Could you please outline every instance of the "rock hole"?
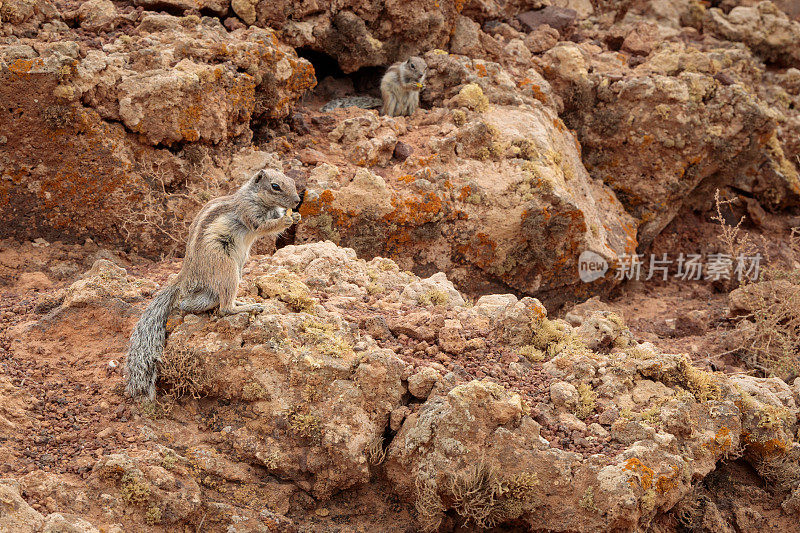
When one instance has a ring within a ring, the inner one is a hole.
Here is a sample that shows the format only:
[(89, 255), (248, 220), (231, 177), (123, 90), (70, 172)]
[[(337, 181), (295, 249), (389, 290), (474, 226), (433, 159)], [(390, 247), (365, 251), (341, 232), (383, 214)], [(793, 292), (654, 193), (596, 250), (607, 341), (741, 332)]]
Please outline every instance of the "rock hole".
[(615, 36), (606, 38), (606, 43), (610, 51), (619, 51), (624, 41), (624, 38), (620, 36)]
[(339, 66), (336, 59), (327, 54), (305, 47), (295, 49), (298, 56), (307, 60), (312, 64), (318, 82), (326, 77), (331, 76), (338, 78), (346, 77)]
[(388, 423), (387, 424), (382, 435), (383, 441), (382, 440), (383, 451), (387, 450), (397, 432), (393, 431)]
[[(294, 211), (299, 211), (303, 203), (307, 177), (304, 171), (292, 169), (292, 170), (285, 171), (286, 175), (295, 180), (297, 191), (301, 199)], [(275, 245), (276, 250), (286, 246), (295, 244), (296, 237), (297, 225), (293, 225), (284, 232), (284, 233), (277, 236)]]
[(345, 73), (340, 67), (336, 59), (328, 54), (307, 48), (299, 48), (295, 50), (298, 56), (309, 61), (313, 66), (318, 83), (313, 92), (314, 96), (326, 102), (333, 99), (347, 97), (356, 95), (378, 97), (380, 96), (380, 80), (386, 70), (385, 66), (368, 66), (351, 73)]

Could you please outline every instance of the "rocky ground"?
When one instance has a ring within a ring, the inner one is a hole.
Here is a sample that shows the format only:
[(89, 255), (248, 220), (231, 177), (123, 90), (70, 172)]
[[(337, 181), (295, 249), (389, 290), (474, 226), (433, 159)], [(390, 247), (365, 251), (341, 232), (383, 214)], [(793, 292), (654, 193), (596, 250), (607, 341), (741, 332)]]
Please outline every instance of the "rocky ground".
[[(482, 531), (800, 531), (800, 244), (791, 229), (800, 226), (800, 13), (792, 0), (674, 0), (356, 1), (336, 2), (186, 0), (0, 0), (0, 494), (0, 531)], [(152, 294), (178, 271), (188, 223), (206, 200), (235, 188), (250, 172), (268, 165), (294, 177), (303, 195), (301, 223), (275, 242), (260, 243), (245, 272), (239, 295), (264, 306), (261, 314), (172, 316), (156, 402), (124, 399), (122, 370), (129, 332)], [(429, 69), (421, 107), (412, 117), (384, 117), (371, 109), (324, 105), (339, 98), (375, 95), (384, 66), (415, 53), (423, 57)], [(680, 280), (678, 255), (757, 254), (763, 257), (758, 281)], [(605, 276), (586, 284), (579, 276), (579, 257), (587, 250), (610, 267)], [(643, 254), (642, 279), (616, 279), (632, 254)], [(671, 259), (667, 279), (647, 278), (649, 257)]]

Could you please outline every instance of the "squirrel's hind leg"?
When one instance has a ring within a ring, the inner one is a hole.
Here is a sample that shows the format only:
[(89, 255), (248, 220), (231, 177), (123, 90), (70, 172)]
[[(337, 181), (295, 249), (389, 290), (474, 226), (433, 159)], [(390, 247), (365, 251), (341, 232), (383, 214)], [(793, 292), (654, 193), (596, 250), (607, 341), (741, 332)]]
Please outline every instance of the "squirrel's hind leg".
[(179, 309), (184, 312), (191, 313), (200, 313), (210, 310), (219, 305), (219, 300), (218, 296), (208, 289), (206, 289), (191, 294), (179, 302)]
[[(221, 279), (219, 285), (219, 312), (222, 316), (239, 313), (256, 311), (259, 312), (265, 310), (261, 304), (241, 304), (235, 300), (238, 288), (239, 279), (238, 268), (233, 276), (226, 276)], [(232, 264), (232, 268), (235, 269), (235, 265)]]

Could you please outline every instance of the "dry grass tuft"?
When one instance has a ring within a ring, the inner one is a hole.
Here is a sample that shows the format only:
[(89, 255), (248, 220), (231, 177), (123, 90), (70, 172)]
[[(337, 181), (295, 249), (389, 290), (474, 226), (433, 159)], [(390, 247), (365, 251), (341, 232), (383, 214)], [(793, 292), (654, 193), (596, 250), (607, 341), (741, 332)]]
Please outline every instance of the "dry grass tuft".
[(536, 474), (525, 472), (502, 478), (497, 469), (481, 461), (450, 478), (449, 494), (456, 512), (465, 519), (467, 524), (472, 524), (480, 528), (493, 527), (509, 520), (517, 519), (525, 512), (536, 506), (535, 491), (539, 483)]
[(579, 399), (575, 414), (579, 419), (586, 419), (594, 413), (596, 406), (597, 394), (589, 384), (582, 382), (578, 384), (577, 389), (579, 395)]
[(790, 493), (800, 486), (800, 458), (797, 453), (788, 452), (777, 455), (768, 456), (757, 462), (754, 465), (760, 476), (773, 488), (781, 493)]
[(499, 487), (499, 483), (495, 471), (482, 461), (473, 465), (466, 470), (455, 475), (450, 480), (449, 490), (453, 500), (453, 506), (457, 513), (480, 528), (495, 526), (493, 516), (496, 497)]
[(164, 255), (172, 255), (180, 249), (188, 236), (188, 231), (194, 216), (206, 202), (227, 192), (230, 186), (222, 173), (213, 171), (206, 162), (210, 159), (201, 157), (189, 158), (192, 168), (189, 174), (198, 178), (186, 183), (183, 192), (175, 192), (173, 182), (174, 172), (166, 168), (164, 164), (151, 161), (141, 165), (136, 169), (146, 183), (142, 188), (128, 198), (123, 204), (119, 213), (120, 229), (127, 239), (144, 234), (156, 234), (167, 238), (173, 245)]
[(675, 508), (675, 513), (679, 523), (684, 527), (691, 531), (702, 530), (702, 523), (706, 512), (706, 508), (710, 501), (706, 496), (701, 493), (699, 489), (695, 489), (693, 493), (684, 498)]
[(165, 350), (162, 360), (159, 364), (159, 380), (170, 388), (171, 393), (176, 400), (188, 396), (197, 399), (202, 397), (209, 381), (206, 369), (196, 352), (190, 348), (169, 346)]
[(415, 503), (415, 508), (417, 515), (417, 520), (422, 531), (431, 532), (438, 530), (442, 522), (446, 508), (443, 503), (438, 493), (438, 487), (435, 479), (424, 478), (417, 476), (415, 483), (415, 490), (416, 494)]
[[(760, 270), (760, 279), (754, 282), (746, 278), (742, 279), (739, 293), (745, 300), (749, 313), (741, 317), (740, 330), (744, 336), (744, 343), (739, 352), (744, 363), (766, 376), (777, 376), (789, 382), (800, 373), (800, 269), (769, 265), (769, 257), (766, 253), (766, 264)], [(722, 207), (731, 201), (720, 201), (718, 190), (715, 197), (717, 215), (711, 218), (721, 226), (721, 239), (726, 251), (734, 260), (741, 255), (752, 256), (758, 251), (749, 236), (741, 232), (742, 218), (735, 227), (727, 224), (722, 214)], [(791, 260), (800, 261), (800, 228), (793, 228), (790, 238)]]
[(382, 464), (386, 456), (387, 450), (384, 446), (384, 440), (382, 436), (377, 436), (369, 443), (367, 450), (367, 457), (370, 465), (375, 466)]
[(497, 468), (482, 460), (454, 474), (448, 474), (447, 478), (448, 482), (441, 489), (434, 477), (428, 476), (423, 479), (418, 476), (416, 482), (416, 507), (419, 523), (424, 531), (434, 531), (440, 526), (446, 510), (451, 508), (464, 519), (464, 526), (481, 529), (493, 527), (507, 521), (516, 519), (535, 508), (539, 501), (536, 494), (539, 483), (536, 473), (524, 472), (508, 476), (501, 476)]

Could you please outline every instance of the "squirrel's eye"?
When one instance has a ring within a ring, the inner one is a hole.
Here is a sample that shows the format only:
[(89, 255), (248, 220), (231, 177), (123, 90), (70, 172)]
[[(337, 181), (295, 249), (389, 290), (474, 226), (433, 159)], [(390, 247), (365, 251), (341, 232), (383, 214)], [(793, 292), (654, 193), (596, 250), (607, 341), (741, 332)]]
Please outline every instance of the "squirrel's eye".
[(281, 190), (280, 185), (276, 184), (278, 183), (273, 183), (271, 186), (273, 191), (279, 191)]

